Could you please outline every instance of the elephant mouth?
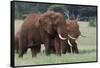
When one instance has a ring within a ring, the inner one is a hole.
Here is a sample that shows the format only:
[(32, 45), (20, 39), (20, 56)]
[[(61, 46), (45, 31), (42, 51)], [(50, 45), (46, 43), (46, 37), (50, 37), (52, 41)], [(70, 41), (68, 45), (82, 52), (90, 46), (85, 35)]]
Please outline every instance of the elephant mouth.
[(58, 34), (59, 38), (62, 40), (66, 40), (66, 38), (62, 37), (61, 34)]
[(68, 37), (74, 40), (78, 39), (77, 38), (73, 37), (72, 36), (68, 34)]

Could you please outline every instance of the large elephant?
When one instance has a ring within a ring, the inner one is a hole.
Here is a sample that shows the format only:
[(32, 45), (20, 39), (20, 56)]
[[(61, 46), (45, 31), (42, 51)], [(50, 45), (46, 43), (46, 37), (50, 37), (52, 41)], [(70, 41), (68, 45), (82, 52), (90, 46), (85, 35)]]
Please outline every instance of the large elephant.
[(28, 50), (26, 49), (32, 45), (28, 45), (32, 43), (35, 44), (35, 43), (42, 44), (42, 42), (45, 46), (46, 51), (46, 55), (50, 55), (51, 43), (51, 39), (55, 38), (55, 37), (57, 34), (61, 41), (62, 40), (66, 40), (68, 35), (67, 36), (67, 31), (65, 26), (66, 24), (66, 20), (64, 19), (64, 15), (60, 13), (52, 11), (48, 11), (44, 13), (40, 15), (41, 14), (34, 13), (30, 14), (25, 18), (24, 22), (21, 27), (19, 41), (19, 57), (20, 57), (24, 56), (22, 55)]
[[(76, 39), (79, 37), (80, 33), (79, 26), (76, 20), (66, 20), (66, 25), (68, 36), (66, 37), (69, 37), (65, 40), (60, 40), (60, 39), (57, 35), (53, 40), (52, 47), (51, 51), (54, 53), (59, 54), (62, 52), (63, 54), (67, 54), (65, 53), (67, 52), (71, 53), (71, 51), (74, 53), (79, 53), (79, 51), (77, 47)], [(59, 51), (59, 49), (60, 49), (60, 50)]]

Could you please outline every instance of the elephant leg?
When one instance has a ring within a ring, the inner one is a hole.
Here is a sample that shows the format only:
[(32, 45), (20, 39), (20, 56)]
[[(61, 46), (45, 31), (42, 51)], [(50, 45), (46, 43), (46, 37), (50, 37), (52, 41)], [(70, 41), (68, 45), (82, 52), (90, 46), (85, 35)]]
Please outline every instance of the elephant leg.
[(70, 53), (71, 53), (71, 48), (67, 41), (62, 42), (64, 43), (62, 46), (62, 53), (65, 54), (67, 53), (65, 52)]
[(23, 57), (23, 55), (27, 52), (27, 48), (21, 49), (20, 47), (19, 49), (19, 57)]
[(19, 39), (19, 57), (23, 57), (23, 56), (27, 51), (27, 47), (28, 49), (27, 45), (28, 47), (28, 41), (26, 37), (26, 35), (22, 34), (21, 35)]
[(66, 54), (66, 52), (69, 53), (71, 53), (71, 49), (69, 45), (65, 45), (67, 46), (64, 46), (64, 49), (63, 54)]
[(53, 45), (51, 48), (51, 53), (55, 54), (55, 47)]
[(37, 43), (33, 41), (33, 42), (30, 47), (31, 49), (33, 47), (36, 51), (38, 53), (42, 52), (41, 51), (41, 44), (39, 43)]
[(56, 41), (54, 42), (55, 50), (57, 55), (61, 56), (61, 41), (57, 38), (53, 41)]
[(37, 45), (36, 48), (37, 53), (40, 53), (41, 51), (41, 45)]
[(18, 54), (19, 52), (19, 57), (23, 57), (23, 55), (27, 52), (27, 48), (25, 47), (19, 47), (19, 51)]
[(64, 41), (61, 46), (61, 50), (63, 54), (66, 54), (67, 50), (66, 42)]
[(77, 45), (78, 44), (74, 41), (73, 45), (72, 43), (73, 47), (72, 45), (72, 51), (73, 53), (77, 53), (78, 55), (79, 51)]
[(33, 43), (31, 47), (29, 48), (31, 48), (32, 56), (33, 57), (37, 56), (37, 53), (40, 53), (41, 49), (41, 48), (40, 44), (34, 43)]
[(64, 46), (62, 46), (62, 53), (65, 54), (66, 54), (66, 47)]
[(55, 54), (55, 50), (54, 41), (52, 38), (51, 45), (51, 53)]
[(36, 49), (35, 47), (31, 47), (32, 57), (36, 57), (37, 54)]
[(67, 52), (70, 53), (71, 53), (71, 50), (72, 48), (68, 43), (67, 48)]
[(45, 36), (44, 45), (45, 47), (45, 51), (47, 56), (51, 54), (51, 39), (47, 36)]
[(51, 51), (50, 47), (51, 48), (48, 44), (47, 41), (44, 45), (45, 45), (45, 51), (47, 56), (50, 55), (50, 49)]

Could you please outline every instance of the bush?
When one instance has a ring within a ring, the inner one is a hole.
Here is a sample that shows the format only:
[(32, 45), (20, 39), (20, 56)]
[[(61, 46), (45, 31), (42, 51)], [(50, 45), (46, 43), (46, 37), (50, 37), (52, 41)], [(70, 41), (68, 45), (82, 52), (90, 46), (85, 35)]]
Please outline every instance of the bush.
[(21, 12), (15, 11), (15, 19), (22, 19), (23, 15)]
[(94, 27), (96, 26), (96, 18), (95, 17), (91, 17), (90, 19), (89, 17), (89, 26)]

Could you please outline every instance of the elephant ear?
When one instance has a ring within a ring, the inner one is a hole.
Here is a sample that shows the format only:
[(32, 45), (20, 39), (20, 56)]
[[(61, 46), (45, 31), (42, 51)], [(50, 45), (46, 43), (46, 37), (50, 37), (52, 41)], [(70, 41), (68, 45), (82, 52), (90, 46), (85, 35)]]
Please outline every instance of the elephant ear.
[(39, 22), (41, 26), (39, 27), (42, 27), (43, 30), (50, 34), (52, 34), (53, 30), (52, 25), (52, 20), (48, 17), (46, 17), (42, 16), (39, 21)]

